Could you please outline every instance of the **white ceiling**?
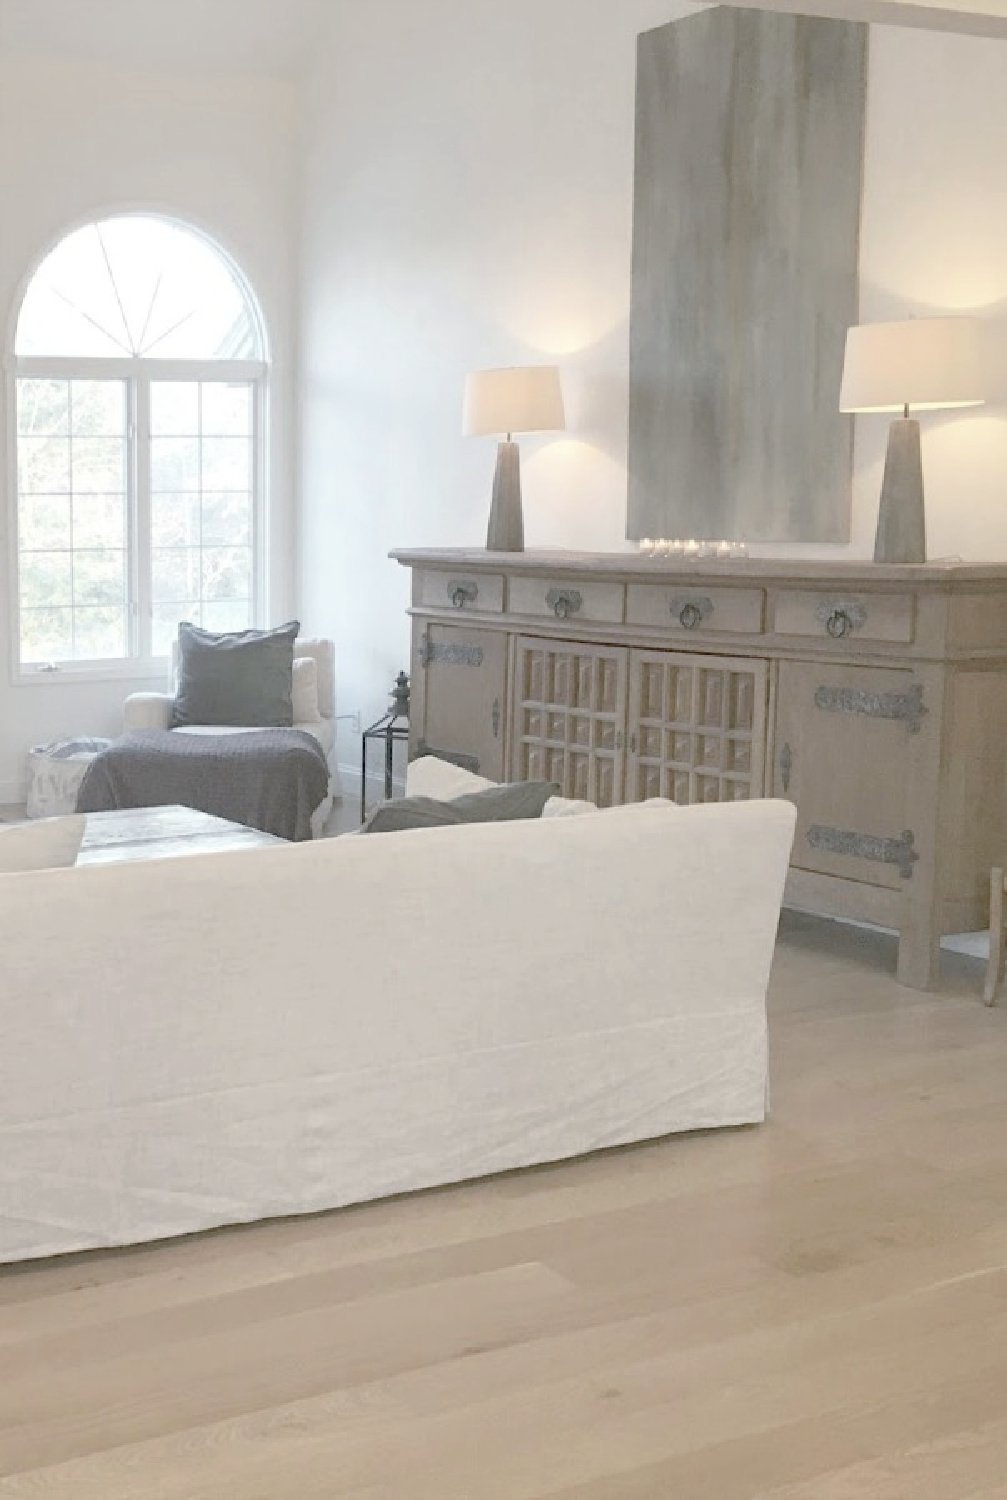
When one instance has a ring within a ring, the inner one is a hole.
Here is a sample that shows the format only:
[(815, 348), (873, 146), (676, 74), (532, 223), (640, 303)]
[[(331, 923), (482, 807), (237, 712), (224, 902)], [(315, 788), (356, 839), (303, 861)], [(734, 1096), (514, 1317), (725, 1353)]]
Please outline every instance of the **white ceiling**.
[[(297, 76), (344, 3), (368, 4), (371, 0), (0, 0), (0, 54), (38, 55), (167, 72), (246, 74), (286, 78)], [(744, 5), (1002, 35), (1007, 31), (1007, 0), (733, 0)], [(640, 26), (657, 25), (692, 8), (686, 0), (649, 0)], [(503, 3), (507, 0), (470, 0), (470, 4)]]
[(289, 77), (300, 71), (338, 0), (0, 0), (0, 54), (31, 54), (161, 71), (250, 74)]

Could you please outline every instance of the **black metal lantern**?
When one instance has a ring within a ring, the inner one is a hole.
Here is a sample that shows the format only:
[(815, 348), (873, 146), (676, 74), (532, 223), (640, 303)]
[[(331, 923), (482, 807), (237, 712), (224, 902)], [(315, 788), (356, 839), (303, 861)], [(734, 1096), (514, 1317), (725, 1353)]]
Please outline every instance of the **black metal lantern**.
[(384, 741), (384, 797), (391, 798), (393, 787), (394, 746), (397, 741), (408, 742), (410, 730), (409, 723), (409, 707), (410, 693), (409, 676), (401, 670), (396, 679), (388, 712), (364, 731), (362, 736), (361, 823), (366, 818), (366, 790), (368, 746), (370, 741)]

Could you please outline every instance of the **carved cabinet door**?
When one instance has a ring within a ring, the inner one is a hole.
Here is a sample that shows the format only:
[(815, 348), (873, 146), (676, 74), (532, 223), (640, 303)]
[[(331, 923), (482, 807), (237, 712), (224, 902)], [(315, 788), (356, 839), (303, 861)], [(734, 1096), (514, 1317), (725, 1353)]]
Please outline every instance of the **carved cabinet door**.
[(516, 643), (511, 750), (509, 774), (512, 779), (547, 779), (558, 783), (564, 796), (590, 800), (605, 808), (623, 801), (628, 650), (618, 647), (519, 636)]
[(503, 780), (504, 767), (507, 637), (504, 632), (426, 622), (419, 618), (414, 621), (410, 756), (436, 754), (494, 781)]
[(792, 863), (799, 868), (902, 890), (908, 889), (919, 855), (918, 837), (910, 811), (919, 755), (926, 752), (932, 727), (922, 685), (911, 670), (876, 668), (872, 666), (783, 661), (779, 669), (773, 776), (773, 793), (797, 803), (798, 819)]
[(668, 797), (680, 804), (745, 800), (763, 795), (767, 712), (767, 667), (764, 661), (635, 649), (631, 654), (626, 801), (637, 801), (656, 796)]

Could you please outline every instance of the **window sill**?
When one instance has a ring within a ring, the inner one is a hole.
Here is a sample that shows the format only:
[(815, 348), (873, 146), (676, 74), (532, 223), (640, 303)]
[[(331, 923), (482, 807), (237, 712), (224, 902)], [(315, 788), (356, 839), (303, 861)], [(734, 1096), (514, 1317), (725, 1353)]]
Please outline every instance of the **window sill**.
[(126, 682), (149, 687), (167, 688), (171, 670), (170, 657), (135, 659), (89, 663), (66, 663), (52, 669), (15, 666), (10, 679), (11, 685), (17, 687), (34, 687), (58, 685), (78, 685), (102, 682)]

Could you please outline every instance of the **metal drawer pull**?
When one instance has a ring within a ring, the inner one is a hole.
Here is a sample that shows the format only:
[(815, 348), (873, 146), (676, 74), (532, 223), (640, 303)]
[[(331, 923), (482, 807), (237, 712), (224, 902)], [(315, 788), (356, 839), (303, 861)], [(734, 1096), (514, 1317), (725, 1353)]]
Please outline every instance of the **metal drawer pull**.
[(463, 609), (467, 603), (474, 603), (478, 596), (478, 586), (476, 582), (467, 580), (451, 580), (447, 586), (450, 602), (455, 609)]
[(809, 846), (829, 853), (896, 865), (902, 879), (911, 879), (913, 872), (913, 865), (920, 857), (914, 848), (914, 832), (906, 829), (899, 838), (871, 835), (814, 824), (806, 833)]
[(857, 603), (837, 602), (822, 602), (815, 610), (815, 617), (824, 627), (829, 636), (835, 639), (841, 639), (851, 634), (866, 622), (867, 612), (863, 606)]
[(681, 626), (687, 630), (696, 629), (714, 610), (713, 602), (709, 597), (673, 596), (669, 604), (670, 612), (676, 616)]
[(564, 619), (579, 611), (583, 602), (581, 593), (574, 589), (563, 590), (554, 588), (549, 590), (546, 596), (546, 603), (557, 618)]

